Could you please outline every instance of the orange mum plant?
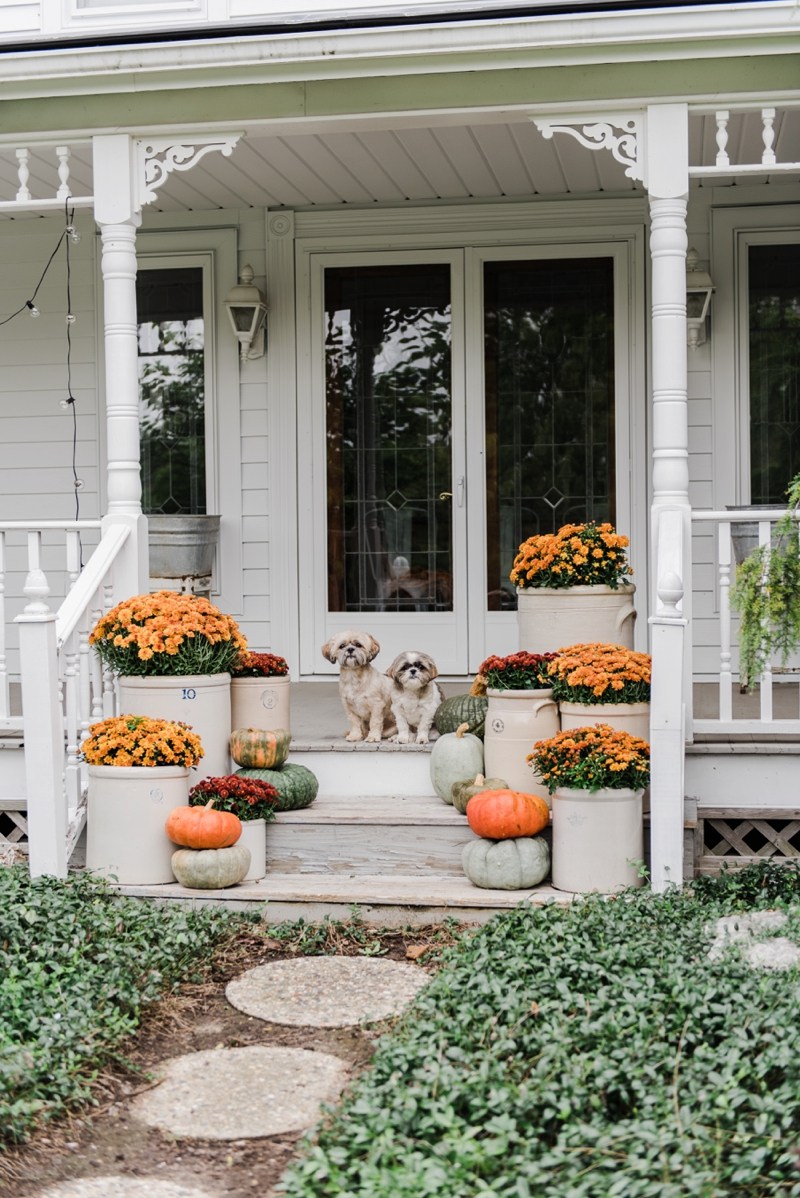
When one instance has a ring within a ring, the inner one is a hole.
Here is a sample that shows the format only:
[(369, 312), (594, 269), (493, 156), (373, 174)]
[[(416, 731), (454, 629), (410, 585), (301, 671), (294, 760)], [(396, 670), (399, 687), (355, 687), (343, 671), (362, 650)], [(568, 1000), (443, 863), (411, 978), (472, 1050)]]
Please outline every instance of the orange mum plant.
[(520, 588), (565, 588), (587, 585), (606, 585), (616, 589), (627, 581), (632, 572), (627, 562), (626, 551), (629, 542), (628, 538), (616, 533), (610, 523), (589, 523), (564, 525), (556, 533), (532, 536), (521, 545), (509, 576), (512, 582)]
[(204, 752), (200, 739), (186, 724), (136, 715), (122, 715), (93, 724), (81, 747), (83, 758), (89, 765), (134, 766), (151, 767), (169, 765), (190, 768), (198, 763)]
[(159, 591), (133, 597), (118, 604), (99, 620), (89, 638), (104, 662), (116, 673), (124, 675), (191, 675), (224, 673), (229, 671), (239, 656), (248, 646), (234, 619), (220, 611), (209, 600), (197, 596), (169, 591)]
[(607, 788), (641, 790), (649, 784), (650, 750), (647, 742), (624, 731), (615, 729), (606, 724), (597, 724), (559, 732), (554, 737), (537, 742), (527, 760), (551, 793), (562, 787), (584, 790), (592, 792)]
[(602, 643), (574, 644), (561, 650), (548, 668), (555, 699), (582, 704), (613, 704), (649, 702), (651, 682), (651, 655), (633, 651), (622, 646)]

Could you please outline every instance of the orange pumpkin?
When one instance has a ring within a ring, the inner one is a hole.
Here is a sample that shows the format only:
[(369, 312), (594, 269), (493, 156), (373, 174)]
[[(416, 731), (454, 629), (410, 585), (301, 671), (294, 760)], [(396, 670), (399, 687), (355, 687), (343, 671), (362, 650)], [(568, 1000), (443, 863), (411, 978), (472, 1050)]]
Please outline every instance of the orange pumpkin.
[(240, 820), (235, 814), (214, 809), (212, 800), (205, 806), (182, 806), (174, 809), (167, 818), (165, 829), (170, 840), (183, 847), (195, 849), (214, 849), (232, 846), (240, 837), (242, 828)]
[(486, 790), (472, 797), (467, 804), (466, 811), (469, 826), (479, 837), (494, 840), (534, 836), (548, 826), (550, 815), (549, 809), (544, 799), (538, 796), (506, 789)]
[(230, 753), (236, 763), (244, 768), (275, 769), (283, 765), (288, 758), (291, 740), (291, 733), (284, 729), (266, 730), (248, 728), (234, 730), (230, 739)]

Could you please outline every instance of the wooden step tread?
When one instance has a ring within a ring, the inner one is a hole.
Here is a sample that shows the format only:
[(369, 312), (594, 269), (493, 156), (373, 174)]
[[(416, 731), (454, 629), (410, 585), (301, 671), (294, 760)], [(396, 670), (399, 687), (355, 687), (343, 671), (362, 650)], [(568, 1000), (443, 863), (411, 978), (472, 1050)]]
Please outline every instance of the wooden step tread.
[(278, 813), (275, 822), (282, 824), (325, 824), (417, 825), (466, 826), (466, 817), (435, 796), (395, 795), (386, 796), (360, 795), (349, 796), (319, 794), (311, 806), (298, 810)]

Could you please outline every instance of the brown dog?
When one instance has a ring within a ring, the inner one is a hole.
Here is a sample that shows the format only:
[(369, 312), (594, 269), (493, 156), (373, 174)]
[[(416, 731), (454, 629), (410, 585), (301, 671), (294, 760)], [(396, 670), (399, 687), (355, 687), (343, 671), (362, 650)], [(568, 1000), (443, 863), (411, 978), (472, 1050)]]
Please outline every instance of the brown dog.
[(386, 675), (380, 673), (370, 663), (380, 651), (380, 645), (370, 634), (358, 631), (345, 631), (331, 637), (322, 647), (323, 657), (340, 666), (339, 686), (340, 696), (351, 727), (345, 737), (350, 742), (362, 741), (376, 742), (396, 731), (391, 715), (391, 702), (392, 682)]

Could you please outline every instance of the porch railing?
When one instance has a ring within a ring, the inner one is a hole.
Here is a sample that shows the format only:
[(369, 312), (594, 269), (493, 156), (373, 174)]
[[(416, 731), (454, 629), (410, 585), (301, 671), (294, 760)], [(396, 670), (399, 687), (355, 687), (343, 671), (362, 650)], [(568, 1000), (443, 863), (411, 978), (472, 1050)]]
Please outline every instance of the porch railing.
[[(767, 662), (757, 692), (745, 703), (738, 698), (742, 693), (738, 672), (737, 618), (730, 605), (730, 591), (735, 578), (736, 563), (733, 548), (732, 525), (745, 522), (757, 525), (759, 545), (770, 544), (773, 526), (785, 511), (752, 508), (736, 510), (694, 510), (691, 515), (693, 531), (697, 534), (703, 524), (711, 524), (714, 534), (713, 568), (715, 572), (713, 604), (718, 650), (718, 666), (714, 686), (717, 711), (716, 716), (694, 714), (689, 731), (689, 739), (697, 733), (742, 734), (800, 734), (800, 698), (792, 715), (775, 714), (777, 687), (790, 675), (800, 675), (800, 670), (793, 666), (784, 667), (775, 657)], [(781, 695), (780, 709), (786, 710), (787, 706)], [(695, 605), (695, 627), (699, 614)]]
[(52, 589), (39, 562), (37, 530), (30, 533), (30, 566), (23, 591), (29, 602), (15, 621), (19, 634), (20, 670), (30, 869), (33, 876), (45, 873), (65, 877), (70, 854), (85, 821), (85, 768), (80, 758), (80, 745), (91, 722), (114, 713), (113, 680), (88, 645), (92, 625), (115, 603), (114, 573), (133, 531), (128, 524), (115, 524), (107, 528), (92, 555), (75, 580), (57, 612), (52, 611), (47, 602)]

